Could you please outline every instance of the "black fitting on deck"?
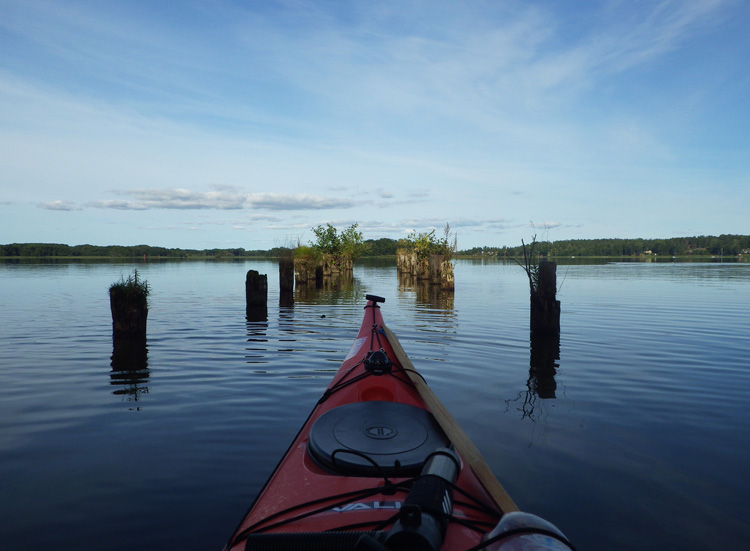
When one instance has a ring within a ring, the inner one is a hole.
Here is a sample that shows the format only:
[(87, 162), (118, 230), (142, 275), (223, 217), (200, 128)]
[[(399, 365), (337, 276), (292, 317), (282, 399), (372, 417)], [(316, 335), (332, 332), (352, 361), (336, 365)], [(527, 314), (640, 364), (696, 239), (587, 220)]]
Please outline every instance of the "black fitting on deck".
[(377, 376), (390, 373), (393, 365), (393, 363), (387, 356), (384, 350), (381, 350), (370, 352), (364, 361), (364, 366), (367, 371)]
[(369, 301), (373, 302), (373, 307), (379, 307), (377, 303), (381, 303), (385, 302), (386, 298), (375, 295), (367, 294), (365, 298), (368, 302)]

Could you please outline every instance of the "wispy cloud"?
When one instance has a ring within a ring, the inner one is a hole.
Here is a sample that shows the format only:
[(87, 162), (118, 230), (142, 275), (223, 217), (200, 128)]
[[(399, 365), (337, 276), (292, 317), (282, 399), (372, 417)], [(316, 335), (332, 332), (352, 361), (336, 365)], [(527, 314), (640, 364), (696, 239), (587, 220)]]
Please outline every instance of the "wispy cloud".
[(356, 203), (350, 199), (327, 198), (319, 196), (309, 195), (291, 195), (275, 193), (259, 193), (255, 194), (248, 194), (247, 199), (248, 205), (253, 208), (272, 210), (317, 210), (347, 208), (353, 207)]
[(548, 230), (556, 228), (561, 226), (562, 224), (558, 222), (544, 222), (538, 223), (532, 222), (530, 226), (534, 229), (541, 229)]
[(414, 231), (421, 232), (435, 231), (441, 235), (448, 223), (452, 234), (462, 230), (481, 231), (482, 229), (503, 230), (514, 225), (511, 221), (502, 218), (472, 219), (463, 218), (453, 219), (444, 219), (435, 217), (427, 218), (404, 218), (394, 221), (368, 220), (359, 223), (359, 230), (374, 234), (394, 234), (405, 235)]
[[(130, 199), (95, 200), (85, 203), (84, 207), (104, 209), (127, 210), (172, 209), (179, 210), (241, 210), (299, 211), (310, 210), (341, 209), (353, 207), (356, 203), (349, 199), (334, 198), (305, 194), (292, 194), (264, 192), (260, 193), (241, 193), (234, 191), (226, 185), (223, 189), (205, 192), (179, 188), (165, 189), (143, 189), (115, 192), (121, 195), (130, 196)], [(42, 208), (61, 210), (73, 210), (81, 208), (68, 201), (55, 201), (41, 204)]]
[(48, 210), (69, 211), (74, 211), (81, 210), (81, 207), (73, 202), (69, 201), (57, 200), (41, 203), (37, 205), (40, 208)]

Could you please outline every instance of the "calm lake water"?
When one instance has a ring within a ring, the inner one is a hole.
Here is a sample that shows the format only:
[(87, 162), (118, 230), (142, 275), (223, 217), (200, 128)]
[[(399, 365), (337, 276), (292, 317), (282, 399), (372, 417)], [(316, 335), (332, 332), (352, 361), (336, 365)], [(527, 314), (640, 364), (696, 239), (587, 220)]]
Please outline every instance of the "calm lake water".
[[(455, 293), (444, 294), (399, 281), (393, 263), (385, 261), (357, 264), (352, 284), (339, 289), (296, 292), (293, 306), (279, 306), (278, 267), (272, 262), (202, 263), (0, 263), (0, 549), (13, 549), (220, 550), (350, 348), (361, 320), (366, 292), (385, 296), (384, 317), (428, 382), (472, 438), (519, 507), (555, 522), (581, 550), (748, 549), (750, 508), (750, 263), (618, 263), (558, 266), (563, 331), (558, 343), (530, 343), (528, 329), (528, 285), (524, 271), (515, 264), (458, 260)], [(107, 287), (136, 268), (151, 287), (146, 358), (114, 359)], [(269, 306), (267, 322), (248, 322), (245, 317), (244, 278), (250, 268), (269, 275)]]

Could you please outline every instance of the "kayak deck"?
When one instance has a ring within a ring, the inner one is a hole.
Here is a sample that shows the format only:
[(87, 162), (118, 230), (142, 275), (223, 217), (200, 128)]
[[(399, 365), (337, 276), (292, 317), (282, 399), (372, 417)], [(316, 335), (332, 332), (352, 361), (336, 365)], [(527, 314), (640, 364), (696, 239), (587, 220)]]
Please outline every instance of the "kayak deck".
[[(353, 539), (364, 532), (391, 530), (399, 518), (404, 519), (403, 506), (425, 463), (434, 451), (454, 447), (412, 379), (418, 377), (410, 363), (404, 366), (387, 335), (377, 298), (369, 296), (364, 318), (355, 342), (338, 371), (225, 548), (229, 550), (268, 548), (254, 543), (277, 533), (298, 534), (304, 540), (308, 534), (326, 532), (352, 532)], [(503, 512), (464, 458), (457, 452), (459, 466), (451, 490), (450, 510), (440, 513), (445, 529), (441, 548), (447, 550), (465, 550), (479, 543), (482, 536), (497, 524)]]

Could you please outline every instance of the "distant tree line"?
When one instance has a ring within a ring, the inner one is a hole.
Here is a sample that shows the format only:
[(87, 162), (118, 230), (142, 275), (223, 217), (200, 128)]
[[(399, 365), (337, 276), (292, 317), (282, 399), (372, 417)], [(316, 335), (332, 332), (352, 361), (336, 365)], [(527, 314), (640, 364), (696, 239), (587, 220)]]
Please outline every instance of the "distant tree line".
[(247, 251), (242, 248), (196, 250), (192, 249), (168, 248), (144, 245), (128, 246), (118, 246), (72, 245), (49, 243), (14, 243), (12, 244), (0, 245), (0, 257), (25, 257), (48, 258), (52, 257), (85, 258), (136, 258), (140, 257), (172, 259), (203, 258), (237, 258), (259, 256), (272, 256), (272, 251)]
[[(536, 242), (536, 253), (541, 256), (552, 257), (624, 257), (656, 255), (661, 256), (735, 256), (741, 254), (750, 254), (750, 235), (721, 235), (719, 236), (705, 236), (659, 239), (614, 239), (568, 240), (549, 242)], [(505, 257), (510, 258), (523, 256), (523, 247), (521, 245), (514, 247), (478, 247), (458, 252), (460, 255)]]
[[(670, 256), (735, 256), (741, 254), (750, 254), (750, 235), (721, 235), (656, 239), (612, 239), (545, 241), (537, 242), (535, 251), (541, 256), (556, 257), (625, 257), (649, 255)], [(70, 245), (49, 243), (13, 243), (0, 246), (0, 257), (57, 258), (137, 258), (188, 259), (233, 259), (267, 257), (275, 258), (289, 252), (289, 248), (277, 247), (268, 250), (248, 250), (240, 248), (202, 250), (158, 247), (145, 245), (121, 246)], [(524, 251), (521, 245), (514, 247), (477, 247), (456, 252), (456, 256), (487, 256), (503, 258), (521, 257)], [(401, 241), (386, 238), (364, 240), (363, 256), (395, 256)]]
[[(119, 246), (71, 245), (51, 243), (13, 243), (0, 246), (0, 257), (51, 258), (137, 258), (188, 259), (232, 259), (266, 257), (276, 258), (282, 256), (289, 249), (282, 247), (276, 247), (269, 250), (247, 250), (243, 248), (217, 249), (219, 248), (202, 250), (158, 247), (145, 245), (127, 246)], [(365, 240), (363, 252), (364, 256), (395, 256), (397, 247), (397, 240), (384, 238), (375, 240)]]

